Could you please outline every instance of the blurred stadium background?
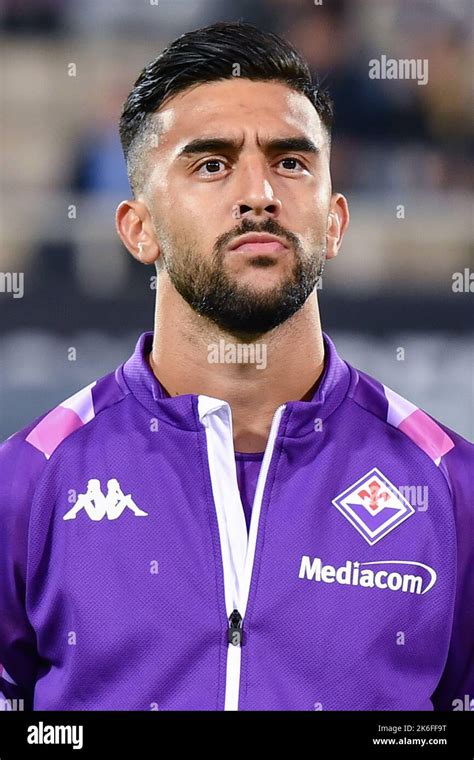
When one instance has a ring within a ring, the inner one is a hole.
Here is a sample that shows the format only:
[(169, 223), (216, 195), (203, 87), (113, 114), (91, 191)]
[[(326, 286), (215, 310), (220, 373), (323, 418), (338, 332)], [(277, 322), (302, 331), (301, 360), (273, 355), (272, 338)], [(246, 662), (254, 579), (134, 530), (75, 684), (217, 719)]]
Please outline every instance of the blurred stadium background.
[[(14, 298), (12, 292), (0, 292), (0, 440), (128, 357), (140, 332), (153, 328), (154, 291), (149, 287), (153, 269), (139, 266), (122, 247), (113, 228), (117, 202), (130, 195), (117, 129), (120, 107), (141, 68), (179, 34), (215, 21), (242, 19), (281, 34), (298, 46), (333, 95), (336, 111), (332, 164), (334, 188), (348, 195), (352, 223), (338, 260), (327, 264), (320, 299), (324, 329), (332, 336), (342, 356), (370, 373), (466, 437), (474, 439), (472, 293), (453, 291), (453, 273), (472, 272), (472, 92), (472, 0), (323, 0), (322, 5), (305, 0), (4, 0), (0, 13), (3, 71), (1, 97), (3, 132), (0, 273), (24, 272), (24, 298)], [(429, 59), (429, 82), (424, 86), (412, 80), (371, 80), (368, 60), (381, 57)], [(76, 360), (71, 362), (69, 348), (76, 349)]]

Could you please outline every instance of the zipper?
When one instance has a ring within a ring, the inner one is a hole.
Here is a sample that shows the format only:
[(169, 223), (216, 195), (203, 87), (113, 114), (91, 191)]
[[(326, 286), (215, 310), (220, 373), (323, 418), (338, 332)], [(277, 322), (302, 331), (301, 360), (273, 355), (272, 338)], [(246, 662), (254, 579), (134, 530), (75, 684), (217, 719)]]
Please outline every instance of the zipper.
[(234, 452), (231, 409), (227, 402), (206, 396), (199, 396), (198, 405), (200, 419), (205, 427), (209, 467), (214, 500), (218, 522), (223, 569), (226, 610), (226, 629), (227, 651), (225, 701), (224, 710), (238, 710), (242, 646), (245, 642), (245, 618), (254, 561), (259, 520), (267, 476), (281, 419), (285, 405), (278, 407), (274, 414), (257, 482), (248, 533), (238, 485)]
[(234, 609), (229, 618), (228, 642), (234, 646), (241, 646), (243, 641), (243, 632), (242, 627), (243, 621), (242, 617), (237, 609)]

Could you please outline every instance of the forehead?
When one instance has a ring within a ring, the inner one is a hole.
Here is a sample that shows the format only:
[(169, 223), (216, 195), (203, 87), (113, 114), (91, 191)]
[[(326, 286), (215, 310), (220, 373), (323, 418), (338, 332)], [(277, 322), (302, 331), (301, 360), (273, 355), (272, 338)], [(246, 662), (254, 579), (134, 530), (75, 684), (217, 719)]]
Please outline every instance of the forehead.
[(236, 78), (196, 85), (174, 96), (164, 103), (157, 113), (161, 146), (170, 148), (193, 137), (221, 133), (233, 133), (289, 135), (293, 132), (300, 134), (305, 133), (321, 144), (324, 138), (324, 129), (316, 110), (307, 97), (280, 82), (268, 81), (262, 82)]

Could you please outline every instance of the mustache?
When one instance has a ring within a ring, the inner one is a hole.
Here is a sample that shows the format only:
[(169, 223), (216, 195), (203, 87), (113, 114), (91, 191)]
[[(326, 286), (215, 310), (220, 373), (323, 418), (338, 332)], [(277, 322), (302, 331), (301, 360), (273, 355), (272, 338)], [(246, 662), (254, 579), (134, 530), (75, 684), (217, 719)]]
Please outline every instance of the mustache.
[(245, 218), (238, 227), (221, 235), (217, 240), (214, 247), (214, 252), (217, 254), (236, 238), (244, 234), (253, 232), (258, 233), (266, 233), (280, 237), (293, 245), (295, 250), (301, 250), (300, 242), (297, 236), (293, 233), (285, 229), (274, 220), (270, 218), (259, 224)]

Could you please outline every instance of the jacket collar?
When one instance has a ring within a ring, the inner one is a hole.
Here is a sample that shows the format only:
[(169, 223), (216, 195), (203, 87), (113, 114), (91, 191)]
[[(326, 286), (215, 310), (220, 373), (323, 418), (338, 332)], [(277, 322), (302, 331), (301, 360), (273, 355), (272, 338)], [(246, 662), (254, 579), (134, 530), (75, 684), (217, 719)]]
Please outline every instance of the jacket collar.
[[(146, 358), (152, 348), (153, 332), (145, 332), (139, 338), (132, 356), (118, 368), (117, 372), (136, 399), (156, 418), (184, 430), (201, 431), (203, 427), (199, 417), (197, 394), (185, 394), (174, 397), (169, 397), (154, 374)], [(319, 422), (327, 418), (344, 400), (350, 384), (351, 372), (348, 364), (340, 358), (330, 337), (323, 332), (325, 351), (324, 369), (311, 401), (290, 401), (286, 403), (281, 422), (279, 435), (290, 437), (298, 437), (311, 433), (318, 429)]]

